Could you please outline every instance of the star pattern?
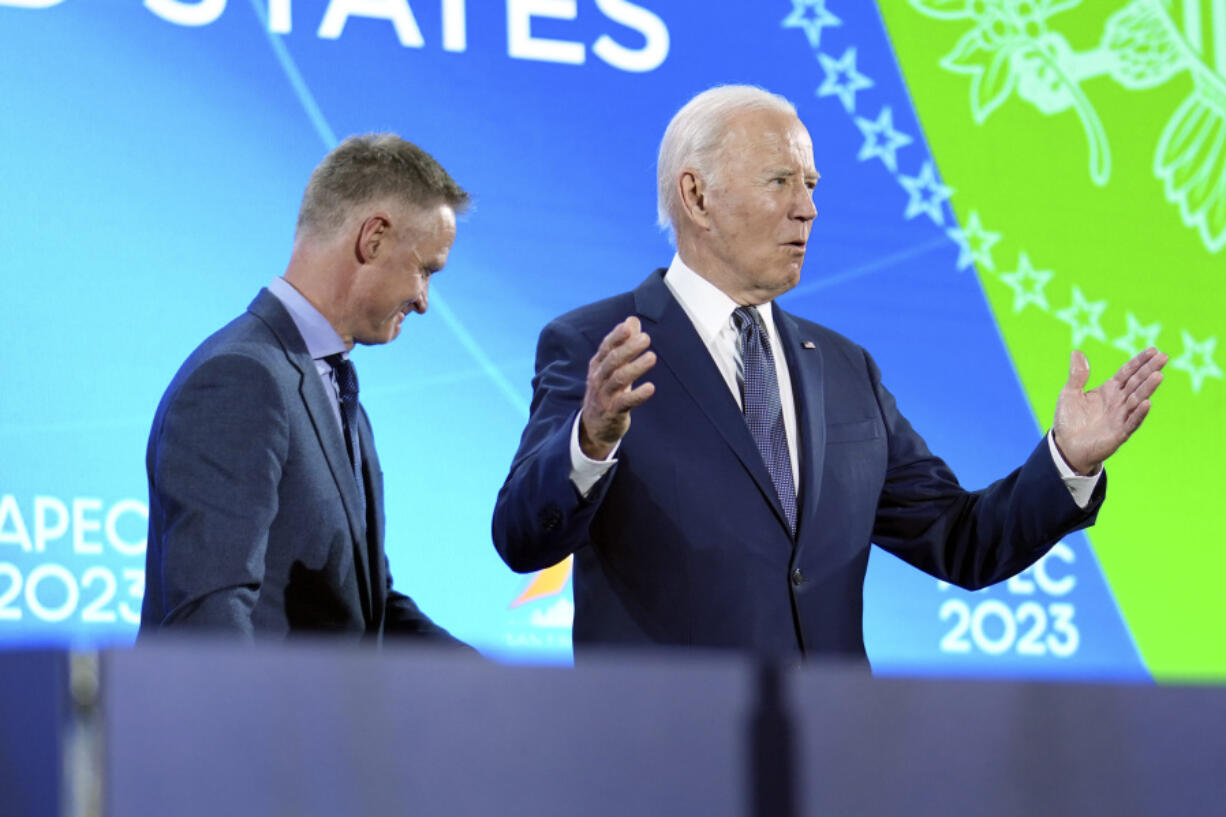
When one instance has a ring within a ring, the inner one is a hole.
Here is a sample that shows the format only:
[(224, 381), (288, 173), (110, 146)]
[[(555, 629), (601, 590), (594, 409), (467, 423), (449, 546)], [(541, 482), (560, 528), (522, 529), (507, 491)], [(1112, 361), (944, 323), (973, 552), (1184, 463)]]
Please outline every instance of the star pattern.
[(839, 18), (830, 13), (826, 6), (827, 0), (792, 0), (794, 10), (781, 22), (784, 28), (800, 28), (804, 30), (811, 46), (815, 51), (819, 48), (823, 28), (841, 26), (842, 22)]
[(1223, 375), (1221, 370), (1213, 359), (1217, 338), (1212, 337), (1200, 342), (1196, 341), (1187, 331), (1181, 331), (1184, 352), (1170, 363), (1171, 367), (1185, 372), (1191, 377), (1193, 391), (1199, 393), (1205, 379), (1210, 377), (1222, 379)]
[[(782, 27), (803, 29), (825, 75), (815, 93), (818, 98), (837, 97), (865, 138), (857, 157), (860, 162), (879, 157), (909, 195), (903, 218), (909, 220), (926, 213), (937, 225), (945, 227), (944, 204), (956, 191), (937, 180), (936, 168), (931, 158), (925, 159), (918, 174), (910, 177), (897, 171), (897, 150), (914, 142), (913, 137), (894, 128), (892, 108), (883, 106), (875, 120), (855, 116), (857, 92), (875, 87), (874, 81), (857, 70), (857, 46), (848, 46), (838, 58), (820, 51), (821, 36), (825, 28), (842, 26), (842, 21), (827, 9), (829, 0), (791, 0), (793, 9), (782, 22)], [(1108, 301), (1088, 301), (1078, 286), (1072, 286), (1072, 302), (1065, 308), (1053, 312), (1044, 290), (1055, 276), (1052, 270), (1035, 269), (1026, 252), (1019, 252), (1015, 270), (998, 273), (999, 279), (1012, 290), (1015, 315), (1031, 304), (1070, 326), (1074, 347), (1091, 337), (1133, 356), (1156, 343), (1163, 330), (1162, 323), (1142, 324), (1131, 311), (1126, 316), (1126, 332), (1110, 341), (1101, 325)], [(977, 211), (971, 211), (964, 224), (953, 224), (944, 231), (958, 249), (956, 268), (960, 271), (976, 265), (982, 270), (997, 272), (992, 250), (1002, 239), (1002, 234), (985, 229)], [(1199, 393), (1207, 378), (1226, 378), (1215, 360), (1217, 337), (1198, 341), (1182, 330), (1183, 354), (1171, 360), (1170, 368), (1188, 373), (1193, 391)]]
[(892, 110), (888, 105), (881, 109), (876, 121), (861, 117), (855, 117), (855, 123), (866, 139), (857, 156), (858, 160), (865, 161), (875, 157), (879, 157), (891, 172), (897, 172), (897, 150), (914, 142), (912, 137), (895, 129), (892, 120)]
[(825, 78), (816, 92), (818, 97), (837, 96), (848, 114), (854, 113), (855, 107), (855, 95), (857, 91), (873, 87), (873, 81), (859, 72), (856, 67), (856, 47), (852, 46), (846, 49), (841, 57), (837, 60), (823, 53), (817, 55), (825, 74)]
[(1001, 239), (1001, 234), (984, 230), (977, 212), (972, 210), (963, 228), (953, 227), (947, 229), (947, 235), (959, 246), (959, 255), (957, 263), (957, 270), (964, 270), (974, 262), (984, 269), (996, 271), (991, 249)]
[(1035, 270), (1025, 251), (1019, 254), (1016, 271), (1000, 273), (1000, 280), (1010, 287), (1014, 293), (1013, 309), (1016, 314), (1029, 304), (1033, 304), (1045, 312), (1050, 309), (1044, 289), (1054, 276), (1050, 270)]
[(1056, 312), (1056, 316), (1072, 328), (1072, 343), (1074, 347), (1079, 347), (1087, 337), (1092, 337), (1105, 343), (1107, 339), (1100, 322), (1102, 314), (1108, 306), (1107, 301), (1087, 301), (1078, 286), (1072, 287), (1073, 304)]
[(919, 174), (913, 177), (900, 174), (897, 180), (907, 191), (910, 197), (903, 217), (909, 220), (922, 213), (926, 213), (938, 225), (944, 225), (944, 214), (940, 205), (954, 194), (954, 190), (936, 180), (935, 168), (931, 160), (926, 160), (923, 165)]
[(1126, 316), (1127, 329), (1125, 334), (1112, 342), (1112, 346), (1132, 356), (1151, 346), (1157, 346), (1157, 338), (1162, 328), (1161, 322), (1143, 326), (1130, 311)]

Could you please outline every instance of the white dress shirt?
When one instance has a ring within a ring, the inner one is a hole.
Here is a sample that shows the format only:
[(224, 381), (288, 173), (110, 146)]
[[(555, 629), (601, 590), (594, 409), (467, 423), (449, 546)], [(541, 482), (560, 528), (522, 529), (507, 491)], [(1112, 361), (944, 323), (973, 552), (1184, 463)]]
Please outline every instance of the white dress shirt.
[(314, 362), (316, 370), (323, 384), (339, 428), (343, 428), (339, 402), (339, 389), (333, 368), (326, 358), (339, 352), (347, 360), (348, 351), (343, 340), (323, 315), (292, 285), (280, 277), (276, 277), (267, 286), (269, 292), (277, 298), (286, 309), (303, 339)]

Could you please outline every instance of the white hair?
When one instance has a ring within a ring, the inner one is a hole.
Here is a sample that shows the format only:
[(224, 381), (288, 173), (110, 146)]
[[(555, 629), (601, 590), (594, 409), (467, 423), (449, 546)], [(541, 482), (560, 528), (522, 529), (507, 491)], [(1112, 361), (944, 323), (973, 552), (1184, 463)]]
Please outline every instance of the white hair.
[(684, 168), (693, 167), (710, 180), (716, 173), (715, 162), (727, 131), (727, 123), (736, 114), (754, 110), (767, 110), (796, 115), (796, 108), (785, 98), (753, 85), (722, 85), (703, 91), (690, 100), (673, 116), (660, 143), (657, 168), (658, 202), (658, 225), (674, 239), (676, 219), (680, 216), (680, 199), (676, 179)]

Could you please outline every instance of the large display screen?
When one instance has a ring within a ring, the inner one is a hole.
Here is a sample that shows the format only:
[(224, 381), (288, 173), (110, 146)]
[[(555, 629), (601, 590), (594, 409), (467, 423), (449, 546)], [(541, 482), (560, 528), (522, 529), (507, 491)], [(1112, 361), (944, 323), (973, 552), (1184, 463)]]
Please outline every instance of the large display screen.
[(1023, 575), (975, 594), (949, 587), (878, 551), (866, 581), (865, 636), (877, 672), (1167, 680), (1226, 679), (1226, 621), (1219, 582), (1226, 560), (1217, 510), (1226, 453), (1226, 389), (1217, 342), (1226, 322), (1226, 5), (1218, 0), (770, 0), (750, 3), (616, 0), (0, 0), (0, 270), (3, 276), (3, 399), (0, 403), (0, 645), (130, 643), (140, 614), (147, 512), (143, 451), (158, 397), (188, 353), (286, 268), (301, 191), (314, 164), (346, 134), (392, 130), (428, 149), (476, 197), (445, 270), (433, 282), (429, 314), (411, 319), (396, 343), (355, 353), (385, 472), (390, 563), (397, 584), (443, 625), (489, 654), (513, 660), (570, 660), (570, 563), (526, 577), (508, 571), (490, 544), (490, 514), (527, 416), (536, 333), (562, 311), (632, 288), (674, 252), (655, 224), (654, 156), (665, 125), (687, 98), (716, 83), (754, 83), (793, 99), (815, 142), (818, 212), (801, 283), (781, 305), (848, 335), (871, 351), (904, 413), (970, 488), (987, 484), (1020, 464), (1047, 430), (1072, 348), (1088, 354), (1095, 384), (1149, 343), (1172, 357), (1146, 426), (1108, 465), (1109, 495), (1094, 529), (1068, 537)]

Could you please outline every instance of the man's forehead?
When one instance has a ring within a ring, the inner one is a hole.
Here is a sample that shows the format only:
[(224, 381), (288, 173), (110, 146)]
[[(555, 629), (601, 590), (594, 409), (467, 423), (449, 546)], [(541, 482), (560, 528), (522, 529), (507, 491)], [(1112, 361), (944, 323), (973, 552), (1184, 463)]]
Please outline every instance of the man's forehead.
[(758, 110), (744, 112), (733, 117), (728, 121), (725, 145), (740, 151), (787, 153), (799, 150), (805, 155), (811, 157), (812, 151), (811, 140), (807, 130), (797, 116), (778, 111)]
[(395, 227), (409, 232), (425, 234), (455, 232), (456, 220), (454, 209), (444, 202), (432, 205), (424, 205), (399, 201), (391, 201), (384, 207)]

